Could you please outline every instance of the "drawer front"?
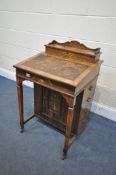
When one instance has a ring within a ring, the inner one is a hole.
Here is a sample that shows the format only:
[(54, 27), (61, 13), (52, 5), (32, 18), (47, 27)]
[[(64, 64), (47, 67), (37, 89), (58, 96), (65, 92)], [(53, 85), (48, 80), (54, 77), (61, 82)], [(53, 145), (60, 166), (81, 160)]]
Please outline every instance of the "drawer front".
[(42, 77), (43, 76), (36, 75), (32, 73), (25, 71), (21, 70), (17, 70), (16, 73), (16, 75), (24, 79), (24, 80), (28, 80), (34, 82), (43, 86), (59, 92), (70, 96), (74, 96), (75, 90), (75, 88), (69, 85), (68, 85), (58, 82), (57, 81)]
[(93, 101), (93, 98), (95, 90), (97, 78), (96, 79), (89, 83), (84, 90), (83, 102), (82, 107), (83, 109), (87, 109), (90, 110), (92, 99)]
[(88, 103), (92, 101), (93, 99), (94, 93), (95, 91), (97, 78), (91, 82), (87, 87), (85, 90), (86, 96), (85, 95), (86, 99), (86, 100)]

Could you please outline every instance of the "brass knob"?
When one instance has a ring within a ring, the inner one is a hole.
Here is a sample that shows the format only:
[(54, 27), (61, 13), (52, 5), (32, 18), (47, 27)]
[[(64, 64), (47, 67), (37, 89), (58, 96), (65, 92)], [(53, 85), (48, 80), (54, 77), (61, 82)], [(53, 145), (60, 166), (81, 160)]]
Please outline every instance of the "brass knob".
[(44, 80), (40, 78), (39, 80), (41, 84), (42, 82), (43, 84)]
[(88, 89), (90, 92), (93, 88), (93, 86), (90, 86)]
[(90, 102), (91, 100), (91, 98), (89, 96), (87, 99), (87, 102)]

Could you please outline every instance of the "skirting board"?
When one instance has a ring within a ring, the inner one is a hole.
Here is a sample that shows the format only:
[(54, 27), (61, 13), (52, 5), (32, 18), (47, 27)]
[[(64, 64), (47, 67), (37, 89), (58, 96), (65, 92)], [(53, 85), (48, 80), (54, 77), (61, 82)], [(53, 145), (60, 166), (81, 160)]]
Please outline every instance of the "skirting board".
[[(0, 75), (11, 80), (16, 81), (16, 74), (15, 73), (10, 71), (3, 68), (0, 68)], [(23, 84), (30, 87), (33, 87), (33, 84), (31, 82), (27, 81), (26, 80)]]
[(110, 107), (103, 104), (98, 103), (94, 101), (92, 103), (91, 112), (93, 112), (99, 115), (107, 118), (116, 122), (116, 110)]
[[(99, 115), (114, 121), (116, 121), (116, 110), (110, 107), (103, 104), (98, 103), (94, 101), (93, 100), (92, 105), (91, 111)], [(12, 72), (3, 68), (0, 68), (0, 75), (11, 80), (16, 81), (15, 73)], [(33, 87), (33, 84), (31, 82), (27, 81), (26, 82), (25, 80), (24, 85), (30, 86), (28, 87)]]

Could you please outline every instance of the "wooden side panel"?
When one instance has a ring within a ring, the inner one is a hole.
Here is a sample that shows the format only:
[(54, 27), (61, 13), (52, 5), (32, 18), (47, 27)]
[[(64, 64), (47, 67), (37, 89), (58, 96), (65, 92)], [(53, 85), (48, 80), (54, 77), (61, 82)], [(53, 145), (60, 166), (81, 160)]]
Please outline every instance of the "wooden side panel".
[(92, 101), (93, 98), (96, 85), (97, 78), (96, 78), (86, 86), (84, 90), (82, 103), (81, 108), (79, 119), (78, 126), (78, 130), (77, 135), (80, 136), (80, 135), (85, 128), (87, 123), (89, 119), (89, 116), (91, 107)]

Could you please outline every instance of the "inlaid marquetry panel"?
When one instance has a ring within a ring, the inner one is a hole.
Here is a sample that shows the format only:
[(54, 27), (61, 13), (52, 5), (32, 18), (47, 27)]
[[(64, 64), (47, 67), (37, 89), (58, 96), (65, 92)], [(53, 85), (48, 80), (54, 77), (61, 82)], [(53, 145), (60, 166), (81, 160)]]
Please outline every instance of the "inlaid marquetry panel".
[(33, 58), (33, 60), (29, 60), (23, 63), (22, 64), (22, 65), (31, 69), (34, 69), (36, 71), (43, 71), (50, 74), (56, 75), (56, 76), (65, 78), (71, 80), (73, 80), (79, 76), (82, 72), (88, 68), (88, 66), (86, 65), (81, 64), (77, 63), (69, 62), (71, 61), (61, 59), (48, 56), (44, 55), (45, 54), (41, 54), (37, 57)]

